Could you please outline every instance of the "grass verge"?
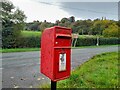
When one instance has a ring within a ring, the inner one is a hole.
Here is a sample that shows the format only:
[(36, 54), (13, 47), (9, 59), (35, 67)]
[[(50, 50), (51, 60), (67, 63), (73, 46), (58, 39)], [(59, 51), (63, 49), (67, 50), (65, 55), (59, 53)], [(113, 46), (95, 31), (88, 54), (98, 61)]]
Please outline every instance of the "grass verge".
[[(4, 53), (15, 52), (22, 52), (35, 51), (39, 51), (41, 49), (39, 48), (17, 48), (13, 49), (0, 49), (0, 52)], [(72, 47), (72, 49), (76, 49), (85, 48), (97, 48), (101, 47), (114, 46), (119, 46), (117, 45), (103, 45), (99, 46), (84, 46), (76, 47)]]
[(73, 49), (86, 48), (97, 48), (102, 47), (115, 46), (119, 46), (117, 45), (100, 45), (98, 46), (85, 46), (73, 47), (71, 48)]
[(0, 49), (0, 52), (4, 53), (17, 52), (24, 52), (35, 51), (39, 51), (41, 49), (39, 48), (17, 48), (13, 49)]
[[(75, 69), (75, 70), (71, 72), (71, 74), (70, 78), (64, 80), (58, 81), (57, 86), (57, 88), (116, 88), (120, 87), (118, 84), (118, 53), (116, 52), (111, 52), (109, 53), (105, 53), (98, 55), (97, 55), (93, 57), (88, 61), (83, 64)], [(50, 87), (50, 85), (45, 85), (45, 87), (43, 85), (42, 88), (51, 88)]]
[(120, 87), (119, 85), (118, 87), (118, 53), (116, 52), (113, 52), (109, 53), (104, 53), (100, 55), (97, 55), (92, 58), (88, 61), (84, 63), (84, 64), (77, 68), (73, 71), (72, 72), (70, 78), (62, 81), (58, 82), (58, 88), (86, 88), (116, 88)]

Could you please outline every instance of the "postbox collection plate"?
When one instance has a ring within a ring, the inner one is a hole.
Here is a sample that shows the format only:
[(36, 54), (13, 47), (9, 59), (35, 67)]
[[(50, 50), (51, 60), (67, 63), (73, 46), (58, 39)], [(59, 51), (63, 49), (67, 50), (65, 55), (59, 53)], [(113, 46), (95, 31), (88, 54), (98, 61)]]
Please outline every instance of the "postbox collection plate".
[(63, 53), (59, 54), (59, 71), (65, 71), (66, 69), (66, 53)]

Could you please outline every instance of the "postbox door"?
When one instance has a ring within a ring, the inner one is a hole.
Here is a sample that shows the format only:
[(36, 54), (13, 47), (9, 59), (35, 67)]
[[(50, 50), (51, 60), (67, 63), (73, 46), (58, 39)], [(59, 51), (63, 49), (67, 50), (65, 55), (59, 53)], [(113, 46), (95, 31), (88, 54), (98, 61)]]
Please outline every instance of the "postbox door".
[(54, 66), (55, 70), (55, 74), (56, 72), (55, 77), (57, 79), (61, 79), (69, 76), (70, 74), (70, 53), (71, 53), (69, 48), (56, 48), (55, 51), (55, 58), (54, 56), (55, 60), (55, 68)]

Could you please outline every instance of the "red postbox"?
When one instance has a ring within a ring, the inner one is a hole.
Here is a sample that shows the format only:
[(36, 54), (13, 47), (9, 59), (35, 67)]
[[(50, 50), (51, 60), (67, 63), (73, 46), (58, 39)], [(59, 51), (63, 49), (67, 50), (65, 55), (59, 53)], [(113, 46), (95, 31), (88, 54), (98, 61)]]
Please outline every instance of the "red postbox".
[(69, 77), (70, 76), (71, 62), (71, 29), (70, 29), (63, 27), (57, 26), (56, 26), (49, 28), (45, 29), (43, 33), (42, 32), (41, 45), (41, 73), (42, 73), (48, 77), (53, 81), (56, 81), (64, 79)]

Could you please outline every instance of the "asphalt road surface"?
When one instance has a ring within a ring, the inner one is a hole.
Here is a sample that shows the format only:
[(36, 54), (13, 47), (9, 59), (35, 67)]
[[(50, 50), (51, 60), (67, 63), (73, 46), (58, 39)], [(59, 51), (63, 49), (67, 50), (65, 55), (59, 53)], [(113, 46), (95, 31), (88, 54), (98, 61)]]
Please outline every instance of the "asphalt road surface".
[[(2, 69), (2, 88), (34, 88), (32, 87), (37, 88), (37, 86), (43, 85), (47, 83), (50, 83), (50, 80), (45, 76), (40, 73), (40, 53), (39, 51), (35, 51), (33, 52), (25, 52), (9, 53), (3, 53), (2, 56), (2, 67), (0, 66), (1, 71)], [(97, 54), (104, 53), (102, 52), (107, 52), (118, 51), (118, 47), (116, 46), (108, 46), (110, 47), (106, 47), (90, 48), (74, 49), (72, 49), (72, 54), (71, 61), (72, 69), (76, 68), (77, 66), (82, 64), (86, 61), (88, 60), (93, 56)]]

